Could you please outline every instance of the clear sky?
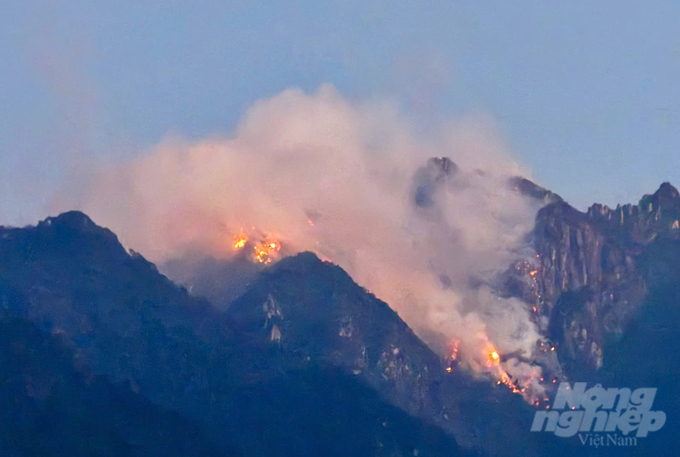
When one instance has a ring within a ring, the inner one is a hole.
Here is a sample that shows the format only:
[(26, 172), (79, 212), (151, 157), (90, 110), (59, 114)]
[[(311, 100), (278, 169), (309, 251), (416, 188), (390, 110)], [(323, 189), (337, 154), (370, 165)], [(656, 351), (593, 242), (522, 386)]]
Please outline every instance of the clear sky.
[(111, 0), (3, 0), (0, 21), (0, 224), (27, 224), (45, 215), (47, 201), (75, 163), (97, 160), (122, 161), (171, 134), (192, 138), (228, 133), (251, 103), (294, 86), (311, 92), (329, 81), (349, 98), (394, 97), (421, 122), (467, 113), (487, 113), (497, 120), (518, 160), (533, 170), (534, 178), (582, 209), (594, 201), (610, 204), (636, 202), (643, 193), (654, 191), (663, 180), (680, 186), (680, 4), (677, 0), (641, 2), (618, 0), (552, 2), (407, 1), (346, 0), (337, 2), (299, 1), (257, 2), (239, 1)]

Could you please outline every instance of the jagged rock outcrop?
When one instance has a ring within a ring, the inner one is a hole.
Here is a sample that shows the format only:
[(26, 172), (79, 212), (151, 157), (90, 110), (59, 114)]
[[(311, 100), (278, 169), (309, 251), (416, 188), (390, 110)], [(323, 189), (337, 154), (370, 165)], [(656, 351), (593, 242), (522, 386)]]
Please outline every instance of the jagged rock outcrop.
[(438, 157), (436, 158), (430, 158), (425, 166), (416, 171), (414, 178), (414, 202), (417, 206), (425, 208), (432, 206), (434, 201), (437, 190), (444, 186), (447, 180), (455, 176), (458, 172), (458, 167), (449, 157)]
[(554, 193), (551, 191), (546, 189), (523, 177), (517, 176), (510, 179), (508, 183), (510, 189), (519, 192), (524, 195), (540, 201), (546, 204), (556, 202), (562, 202), (563, 200), (559, 195)]
[(537, 216), (533, 239), (537, 255), (538, 271), (536, 279), (540, 296), (539, 313), (550, 318), (549, 336), (560, 344), (559, 356), (561, 361), (570, 367), (573, 374), (599, 369), (603, 363), (605, 339), (619, 337), (632, 317), (643, 302), (648, 292), (648, 282), (645, 277), (644, 254), (653, 241), (680, 239), (680, 197), (677, 190), (665, 182), (655, 194), (643, 196), (638, 205), (617, 206), (614, 210), (595, 203), (585, 214), (562, 202), (555, 202), (541, 209)]

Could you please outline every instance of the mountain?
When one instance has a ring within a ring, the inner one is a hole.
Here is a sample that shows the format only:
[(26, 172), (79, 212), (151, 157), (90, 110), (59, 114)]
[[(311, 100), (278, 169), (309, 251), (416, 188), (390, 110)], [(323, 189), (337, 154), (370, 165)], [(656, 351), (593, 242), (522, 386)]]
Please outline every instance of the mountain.
[(538, 297), (536, 312), (550, 323), (544, 332), (557, 346), (557, 356), (568, 380), (601, 383), (604, 387), (629, 388), (651, 387), (658, 389), (653, 408), (667, 413), (668, 421), (664, 427), (637, 447), (636, 452), (641, 455), (674, 455), (677, 449), (678, 423), (672, 419), (680, 404), (676, 391), (680, 372), (680, 340), (677, 336), (680, 319), (680, 194), (670, 183), (663, 183), (655, 193), (643, 196), (637, 205), (622, 205), (613, 209), (596, 203), (583, 214), (562, 201), (551, 203), (538, 212), (532, 240), (539, 257), (535, 285)]
[(580, 212), (563, 202), (552, 203), (538, 212), (534, 234), (534, 244), (539, 257), (537, 281), (540, 296), (539, 313), (550, 318), (549, 336), (559, 344), (559, 358), (572, 374), (581, 375), (601, 367), (604, 360), (605, 342), (619, 338), (641, 307), (659, 276), (680, 281), (680, 276), (666, 277), (674, 270), (677, 259), (669, 256), (680, 238), (680, 197), (677, 190), (665, 182), (655, 194), (643, 196), (638, 205), (624, 205), (613, 209), (597, 204), (590, 207), (586, 213)]
[(455, 437), (461, 446), (492, 455), (507, 455), (509, 445), (517, 455), (542, 455), (549, 442), (529, 435), (534, 409), (504, 386), (497, 386), (488, 380), (477, 380), (462, 370), (447, 371), (443, 360), (425, 345), (408, 327), (390, 307), (359, 286), (338, 266), (319, 260), (314, 254), (304, 253), (283, 260), (263, 272), (246, 294), (228, 306), (227, 313), (238, 328), (243, 329), (250, 345), (273, 347), (281, 366), (298, 368), (311, 362), (334, 366), (380, 393), (387, 401), (412, 415), (437, 425)]
[[(55, 449), (49, 438), (62, 436), (69, 455), (107, 454), (136, 455), (152, 448), (167, 455), (208, 455), (212, 452), (278, 456), (329, 455), (461, 455), (456, 439), (434, 424), (411, 415), (386, 401), (380, 393), (345, 370), (323, 359), (292, 364), (280, 357), (280, 346), (255, 342), (247, 325), (238, 325), (234, 316), (226, 315), (172, 283), (138, 254), (126, 252), (113, 233), (97, 226), (83, 213), (72, 212), (23, 229), (0, 227), (0, 324), (13, 329), (0, 349), (8, 370), (26, 370), (27, 374), (10, 372), (7, 377), (15, 383), (6, 395), (20, 402), (6, 411), (6, 422), (19, 424), (13, 430), (25, 438), (17, 445), (7, 433), (0, 445), (3, 451), (23, 453), (36, 449)], [(17, 345), (47, 351), (37, 354), (31, 349), (27, 355), (12, 352)], [(397, 330), (412, 335), (403, 322)], [(305, 255), (290, 262), (307, 264)], [(143, 416), (146, 426), (132, 427)], [(103, 409), (111, 413), (103, 419), (97, 416)], [(72, 432), (66, 432), (63, 424), (73, 424)], [(380, 318), (388, 309), (380, 309), (375, 317)], [(31, 448), (25, 441), (30, 436), (34, 441)], [(165, 447), (157, 442), (166, 436)], [(92, 434), (91, 442), (82, 439)]]
[(514, 176), (508, 182), (509, 188), (525, 196), (547, 203), (563, 202), (563, 198), (551, 191), (539, 186), (533, 182), (521, 176)]
[(0, 400), (3, 406), (0, 413), (0, 449), (7, 455), (89, 455), (112, 456), (127, 455), (150, 456), (219, 456), (240, 455), (233, 449), (215, 444), (196, 422), (188, 420), (180, 414), (166, 410), (134, 392), (129, 385), (122, 383), (114, 384), (104, 377), (82, 373), (73, 362), (73, 354), (64, 346), (59, 334), (53, 335), (43, 332), (33, 324), (17, 318), (3, 318), (0, 322), (0, 391)]
[[(336, 455), (574, 455), (584, 450), (577, 442), (529, 432), (535, 409), (506, 388), (456, 369), (448, 373), (446, 364), (419, 339), (389, 306), (355, 283), (342, 269), (305, 252), (247, 272), (247, 281), (225, 276), (224, 283), (239, 285), (238, 297), (215, 293), (215, 304), (194, 296), (159, 273), (156, 267), (137, 253), (125, 251), (114, 234), (78, 212), (70, 212), (26, 228), (0, 228), (0, 379), (5, 383), (0, 450), (8, 455), (61, 453), (71, 455), (271, 455), (275, 456)], [(680, 196), (669, 183), (636, 204), (610, 208), (596, 204), (583, 214), (555, 194), (519, 177), (508, 183), (514, 189), (543, 203), (530, 238), (538, 257), (519, 261), (502, 278), (501, 294), (523, 298), (529, 308), (535, 305), (534, 320), (558, 350), (546, 354), (541, 362), (565, 380), (597, 382), (616, 387), (659, 387), (656, 407), (670, 414), (679, 407), (673, 388), (680, 371), (680, 345), (676, 336), (680, 323)], [(434, 186), (458, 170), (452, 162), (438, 158), (424, 167), (416, 196), (426, 206)], [(636, 450), (668, 455), (680, 430), (670, 422)], [(230, 270), (213, 271), (215, 280)]]

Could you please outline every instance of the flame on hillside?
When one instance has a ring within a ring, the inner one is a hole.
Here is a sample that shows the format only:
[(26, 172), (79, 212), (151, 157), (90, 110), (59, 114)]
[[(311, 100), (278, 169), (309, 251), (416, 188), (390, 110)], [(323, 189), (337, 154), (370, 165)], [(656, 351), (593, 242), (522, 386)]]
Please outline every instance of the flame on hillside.
[[(520, 374), (514, 369), (519, 362), (516, 358), (509, 356), (502, 356), (492, 343), (488, 342), (486, 346), (478, 365), (473, 371), (477, 373), (482, 373), (492, 378), (496, 385), (504, 385), (513, 393), (521, 395), (528, 402), (537, 407), (545, 405), (549, 400), (545, 394), (544, 379), (541, 374), (541, 368), (537, 366), (532, 366)], [(454, 339), (451, 344), (446, 372), (451, 373), (459, 363), (460, 340)], [(512, 376), (509, 371), (514, 372)]]
[(453, 372), (454, 368), (458, 365), (458, 355), (460, 343), (460, 339), (454, 339), (451, 346), (450, 356), (448, 361), (448, 365), (445, 370), (449, 373)]
[(494, 350), (492, 350), (490, 351), (488, 360), (489, 366), (491, 366), (496, 363), (500, 360), (500, 355)]
[(255, 254), (255, 258), (259, 263), (268, 264), (272, 262), (278, 255), (281, 249), (281, 244), (277, 241), (271, 238), (267, 238), (264, 242), (255, 244), (254, 247)]
[(233, 246), (234, 250), (239, 250), (245, 247), (246, 244), (248, 240), (246, 235), (242, 234), (239, 234), (234, 236), (234, 242)]
[(239, 251), (252, 248), (252, 260), (266, 265), (277, 259), (282, 247), (281, 243), (275, 238), (271, 236), (261, 237), (250, 237), (242, 232), (233, 236), (233, 251)]
[[(508, 153), (494, 121), (484, 116), (462, 116), (434, 124), (424, 132), (389, 100), (348, 100), (331, 86), (323, 86), (313, 95), (294, 88), (251, 107), (232, 134), (199, 141), (169, 140), (155, 146), (128, 163), (99, 169), (57, 197), (53, 211), (79, 208), (118, 233), (133, 247), (158, 264), (183, 258), (197, 256), (236, 257), (260, 264), (273, 263), (286, 252), (311, 251), (343, 268), (356, 282), (390, 305), (429, 346), (439, 348), (457, 337), (461, 348), (450, 371), (463, 364), (482, 375), (503, 368), (519, 378), (534, 367), (526, 362), (516, 366), (503, 360), (506, 353), (529, 350), (540, 337), (538, 322), (543, 309), (538, 288), (521, 298), (496, 298), (489, 284), (521, 252), (533, 257), (534, 251), (526, 245), (526, 234), (534, 229), (536, 212), (543, 204), (509, 188), (507, 180), (526, 173)], [(517, 274), (540, 278), (533, 263), (519, 266)], [(487, 366), (489, 340), (493, 340), (499, 357)]]

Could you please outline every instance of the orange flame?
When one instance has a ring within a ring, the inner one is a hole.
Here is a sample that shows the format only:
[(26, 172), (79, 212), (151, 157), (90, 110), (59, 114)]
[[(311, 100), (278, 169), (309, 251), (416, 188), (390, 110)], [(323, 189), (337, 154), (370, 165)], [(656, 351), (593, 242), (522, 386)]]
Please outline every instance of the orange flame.
[(278, 241), (271, 238), (267, 238), (264, 242), (255, 244), (254, 248), (255, 254), (255, 259), (260, 263), (267, 264), (271, 263), (273, 259), (281, 249), (281, 245)]
[(241, 232), (233, 236), (233, 242), (232, 246), (233, 250), (238, 251), (251, 246), (253, 250), (253, 260), (265, 264), (271, 263), (276, 257), (282, 246), (278, 240), (270, 236), (266, 237), (256, 235), (250, 236), (242, 232)]
[(234, 242), (233, 246), (234, 250), (239, 250), (243, 248), (246, 244), (248, 239), (246, 235), (242, 234), (239, 234), (234, 236)]
[(494, 347), (490, 346), (487, 350), (487, 359), (486, 364), (488, 368), (488, 372), (497, 379), (496, 384), (499, 385), (503, 384), (509, 388), (513, 393), (522, 395), (525, 399), (531, 403), (536, 401), (535, 393), (532, 393), (530, 387), (535, 377), (537, 380), (540, 376), (538, 371), (527, 379), (518, 379), (512, 378), (501, 364), (501, 357)]

